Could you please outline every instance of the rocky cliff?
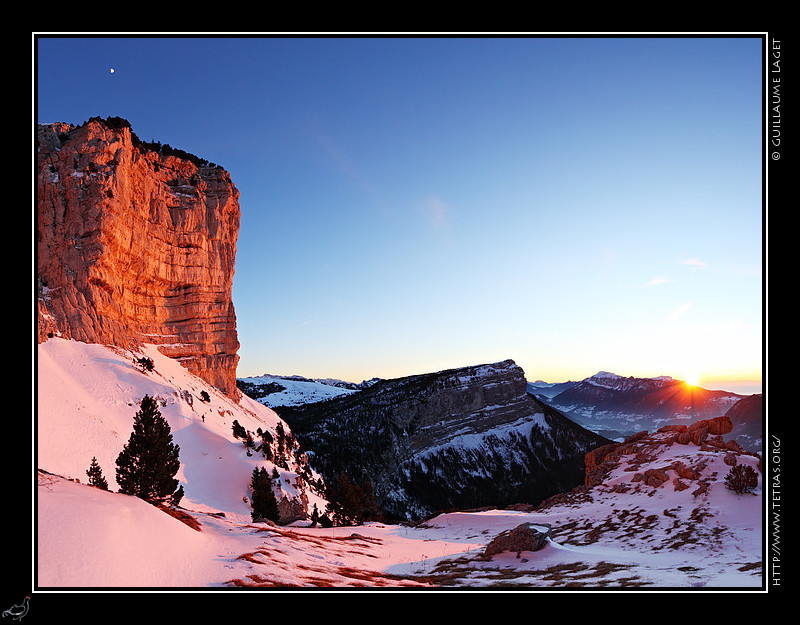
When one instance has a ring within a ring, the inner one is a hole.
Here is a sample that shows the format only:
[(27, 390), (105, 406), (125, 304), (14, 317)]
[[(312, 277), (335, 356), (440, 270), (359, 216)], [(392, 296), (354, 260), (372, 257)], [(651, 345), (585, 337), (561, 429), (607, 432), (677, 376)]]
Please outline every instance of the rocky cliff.
[(233, 397), (238, 396), (235, 379), (238, 343), (231, 291), (240, 215), (237, 190), (225, 170), (167, 145), (141, 143), (126, 120), (93, 118), (81, 126), (59, 123), (38, 125), (36, 255), (38, 284), (38, 342), (54, 335), (86, 342), (130, 347), (142, 343), (156, 344), (161, 352), (179, 361), (189, 370)]
[(610, 441), (587, 431), (528, 394), (524, 371), (511, 360), (496, 363), (381, 381), (360, 392), (313, 404), (275, 409), (314, 456), (314, 466), (332, 484), (343, 471), (354, 483), (372, 483), (379, 504), (390, 514), (412, 519), (423, 517), (437, 510), (528, 503), (534, 504), (553, 494), (573, 487), (584, 482), (584, 453)]

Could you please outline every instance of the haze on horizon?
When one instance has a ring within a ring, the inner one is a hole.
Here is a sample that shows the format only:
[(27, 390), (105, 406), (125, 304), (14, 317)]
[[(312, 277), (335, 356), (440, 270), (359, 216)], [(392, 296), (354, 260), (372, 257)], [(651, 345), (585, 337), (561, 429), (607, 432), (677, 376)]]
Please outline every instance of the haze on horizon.
[(602, 370), (633, 377), (669, 376), (744, 394), (760, 391), (764, 350), (762, 156), (763, 40), (757, 35), (737, 37), (460, 37), (40, 36), (35, 38), (34, 113), (37, 121), (82, 123), (92, 116), (123, 116), (142, 140), (159, 140), (227, 168), (240, 192), (241, 219), (233, 294), (240, 344), (239, 377), (268, 373), (351, 380), (397, 377), (513, 358), (531, 380), (561, 381), (582, 379)]

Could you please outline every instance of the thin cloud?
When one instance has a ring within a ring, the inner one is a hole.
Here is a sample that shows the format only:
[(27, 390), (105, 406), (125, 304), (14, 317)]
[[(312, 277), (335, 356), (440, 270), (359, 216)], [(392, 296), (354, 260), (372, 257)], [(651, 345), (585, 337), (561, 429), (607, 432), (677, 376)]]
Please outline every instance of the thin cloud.
[(292, 327), (287, 330), (287, 333), (293, 333), (311, 324), (313, 322), (310, 320), (306, 320)]
[(654, 286), (673, 282), (673, 280), (669, 278), (660, 276), (656, 276), (643, 285), (646, 287)]
[(707, 267), (707, 263), (698, 259), (694, 258), (689, 258), (680, 262), (680, 264), (700, 269)]
[(450, 206), (437, 197), (427, 199), (424, 207), (425, 215), (428, 222), (436, 231), (443, 231), (449, 228), (452, 217), (452, 210)]
[(690, 301), (675, 308), (669, 313), (668, 318), (670, 321), (674, 321), (685, 315), (692, 305)]
[(309, 134), (313, 138), (339, 174), (357, 188), (385, 213), (389, 212), (384, 199), (379, 189), (367, 178), (362, 170), (358, 165), (334, 138), (322, 130), (317, 120), (310, 120)]

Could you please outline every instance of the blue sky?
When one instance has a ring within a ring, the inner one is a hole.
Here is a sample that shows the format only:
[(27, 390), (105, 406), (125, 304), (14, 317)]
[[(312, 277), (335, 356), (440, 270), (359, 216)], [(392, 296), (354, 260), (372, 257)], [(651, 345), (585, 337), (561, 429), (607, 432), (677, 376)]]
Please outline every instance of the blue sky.
[(532, 380), (581, 379), (604, 369), (622, 375), (696, 377), (704, 387), (756, 392), (759, 386), (739, 386), (737, 380), (760, 380), (762, 360), (762, 42), (760, 38), (444, 37), (407, 38), (157, 37), (44, 37), (36, 39), (35, 121), (81, 123), (94, 115), (126, 117), (139, 138), (164, 142), (226, 167), (240, 192), (241, 217), (233, 295), (237, 316), (241, 377), (270, 373), (353, 379), (399, 376), (513, 358)]

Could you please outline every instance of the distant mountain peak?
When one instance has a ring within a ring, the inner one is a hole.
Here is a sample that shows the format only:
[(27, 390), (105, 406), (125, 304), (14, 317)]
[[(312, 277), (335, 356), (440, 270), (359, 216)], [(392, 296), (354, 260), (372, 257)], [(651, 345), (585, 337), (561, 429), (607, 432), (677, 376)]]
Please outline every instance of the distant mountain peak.
[[(712, 391), (688, 385), (670, 376), (646, 377), (625, 377), (606, 371), (601, 371), (596, 374), (577, 383), (565, 387), (563, 391), (550, 395), (551, 404), (585, 428), (613, 439), (619, 439), (642, 430), (655, 430), (666, 424), (678, 422), (690, 423), (697, 420), (720, 416), (741, 399), (740, 395), (724, 391)], [(542, 393), (541, 389), (533, 387), (534, 393)], [(752, 440), (753, 435), (747, 430)]]
[(600, 371), (590, 377), (595, 378), (622, 378), (623, 376), (610, 372), (606, 371)]

